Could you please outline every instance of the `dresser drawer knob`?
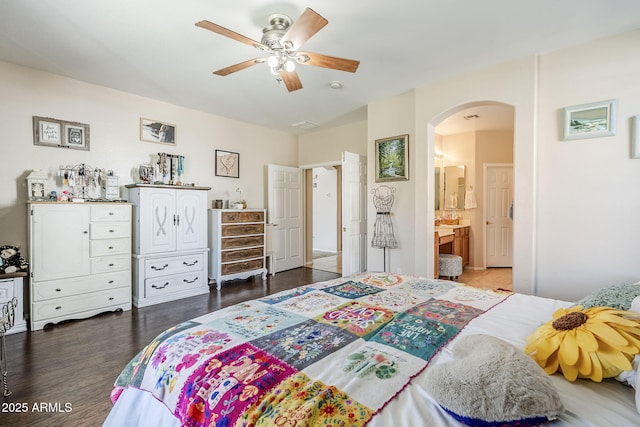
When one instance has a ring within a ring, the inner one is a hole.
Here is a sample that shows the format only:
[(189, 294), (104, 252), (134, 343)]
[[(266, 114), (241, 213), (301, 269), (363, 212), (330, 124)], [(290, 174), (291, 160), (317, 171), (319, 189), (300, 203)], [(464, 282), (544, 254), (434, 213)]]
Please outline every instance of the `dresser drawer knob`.
[(111, 233), (112, 233), (116, 231), (112, 229), (108, 231), (110, 232)]
[(114, 297), (109, 297), (108, 300), (110, 301), (114, 300)]
[(196, 260), (192, 263), (189, 263), (185, 261), (183, 261), (183, 265), (188, 266), (193, 266), (197, 264), (198, 262), (198, 260)]
[(54, 289), (57, 291), (55, 292), (61, 292), (61, 289), (59, 288)]
[(54, 309), (58, 310), (62, 309), (62, 306), (58, 306)]
[(165, 284), (161, 286), (156, 285), (152, 285), (152, 288), (157, 289), (162, 289), (169, 285), (169, 282), (165, 282)]
[(161, 267), (157, 267), (152, 265), (151, 268), (152, 269), (158, 271), (164, 270), (164, 269), (168, 267), (168, 264), (165, 264), (165, 265)]
[(113, 246), (109, 246), (109, 247), (107, 248), (111, 250), (115, 248)]
[(111, 263), (110, 262), (109, 267), (113, 267), (114, 265), (115, 264)]
[(195, 283), (198, 279), (198, 277), (195, 277), (194, 279), (190, 281), (191, 280), (183, 279), (183, 282), (191, 284), (189, 283)]
[(114, 214), (114, 212), (109, 212), (108, 214), (111, 216), (115, 215)]

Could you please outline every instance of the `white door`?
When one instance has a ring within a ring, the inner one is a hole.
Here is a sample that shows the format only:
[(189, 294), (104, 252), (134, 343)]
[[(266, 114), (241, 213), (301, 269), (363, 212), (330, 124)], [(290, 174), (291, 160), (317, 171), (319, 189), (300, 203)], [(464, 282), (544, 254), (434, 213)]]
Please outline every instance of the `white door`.
[(207, 247), (207, 220), (206, 216), (207, 210), (207, 196), (205, 191), (193, 190), (180, 190), (175, 192), (177, 193), (177, 214), (176, 218), (177, 236), (176, 250), (202, 249)]
[(487, 165), (485, 173), (486, 178), (485, 199), (486, 236), (485, 245), (486, 267), (512, 267), (513, 261), (513, 220), (512, 216), (513, 190), (513, 165)]
[(342, 274), (344, 276), (356, 273), (366, 271), (366, 157), (343, 151), (342, 160)]
[(90, 236), (89, 221), (90, 215), (89, 206), (73, 204), (31, 204), (30, 235), (30, 260), (33, 264), (30, 268), (33, 281), (40, 281), (81, 276), (90, 274)]
[(275, 224), (272, 230), (274, 258), (275, 262), (275, 273), (303, 266), (303, 213), (302, 208), (303, 204), (302, 169), (284, 166), (268, 164), (268, 205), (269, 223)]

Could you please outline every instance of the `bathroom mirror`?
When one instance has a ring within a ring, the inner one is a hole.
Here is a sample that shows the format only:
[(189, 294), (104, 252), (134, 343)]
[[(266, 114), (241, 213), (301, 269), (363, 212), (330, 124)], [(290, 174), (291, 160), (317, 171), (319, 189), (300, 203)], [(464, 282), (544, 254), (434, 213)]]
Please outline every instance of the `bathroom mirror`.
[(434, 170), (434, 192), (435, 198), (434, 209), (436, 210), (440, 210), (440, 198), (441, 200), (440, 193), (441, 189), (440, 182), (440, 167), (435, 167)]
[(465, 165), (459, 165), (457, 166), (444, 166), (444, 197), (443, 201), (444, 205), (444, 210), (464, 210), (465, 182)]

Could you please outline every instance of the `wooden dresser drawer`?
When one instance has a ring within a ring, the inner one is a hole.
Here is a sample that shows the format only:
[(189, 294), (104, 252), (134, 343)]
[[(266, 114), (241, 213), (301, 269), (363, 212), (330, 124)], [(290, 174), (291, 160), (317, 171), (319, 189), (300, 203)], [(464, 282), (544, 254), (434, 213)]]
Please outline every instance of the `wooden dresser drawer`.
[(120, 205), (114, 204), (112, 205), (95, 205), (91, 206), (90, 215), (90, 221), (129, 221), (131, 217), (131, 210), (129, 205)]
[(222, 225), (222, 229), (221, 236), (242, 236), (251, 235), (264, 234), (264, 224), (239, 224), (237, 225)]
[(264, 212), (222, 212), (221, 217), (222, 223), (235, 223), (258, 222), (264, 222)]
[(145, 280), (145, 297), (149, 298), (161, 295), (199, 287), (206, 285), (205, 274), (201, 271), (199, 272), (182, 274), (182, 275), (157, 278)]
[(229, 262), (264, 257), (264, 247), (259, 247), (258, 248), (242, 249), (239, 250), (223, 251), (221, 255), (221, 262)]
[(93, 258), (91, 258), (91, 274), (95, 274), (106, 273), (125, 270), (130, 270), (131, 266), (131, 259), (130, 255), (116, 255), (112, 256), (108, 256)]
[(261, 246), (264, 244), (264, 236), (260, 235), (261, 236), (251, 236), (243, 237), (225, 238), (221, 239), (221, 249), (225, 250), (228, 249), (244, 248), (248, 247)]
[(32, 290), (34, 301), (40, 301), (54, 298), (58, 298), (90, 293), (103, 290), (123, 287), (130, 288), (131, 276), (129, 270), (119, 271), (119, 272), (59, 280), (33, 283)]
[(244, 271), (248, 271), (263, 268), (264, 266), (264, 259), (255, 260), (238, 262), (226, 264), (222, 264), (221, 270), (223, 275), (239, 273)]
[(131, 233), (131, 226), (129, 222), (113, 222), (115, 223), (106, 222), (102, 223), (98, 222), (99, 223), (90, 223), (90, 239), (101, 239), (122, 238), (129, 237)]
[(130, 303), (131, 295), (131, 291), (129, 287), (96, 292), (89, 294), (36, 302), (32, 304), (34, 320), (40, 321), (61, 316), (66, 316), (85, 311), (88, 311), (112, 305)]
[(171, 275), (186, 272), (191, 272), (200, 271), (205, 269), (205, 263), (204, 254), (198, 252), (198, 254), (178, 256), (176, 257), (168, 257), (148, 259), (145, 263), (145, 277), (155, 277)]
[(90, 256), (93, 257), (121, 254), (129, 254), (131, 249), (131, 242), (129, 238), (122, 238), (118, 239), (112, 239), (90, 240)]

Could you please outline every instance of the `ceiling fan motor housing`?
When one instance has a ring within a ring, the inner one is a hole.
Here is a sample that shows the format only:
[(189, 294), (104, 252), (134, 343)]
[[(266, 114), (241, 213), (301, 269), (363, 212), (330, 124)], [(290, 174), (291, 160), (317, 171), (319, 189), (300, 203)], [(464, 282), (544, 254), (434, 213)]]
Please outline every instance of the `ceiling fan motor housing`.
[(261, 43), (267, 46), (271, 49), (284, 49), (280, 42), (281, 39), (293, 22), (289, 16), (282, 14), (273, 14), (269, 16), (269, 25), (263, 29), (263, 35), (261, 41)]

